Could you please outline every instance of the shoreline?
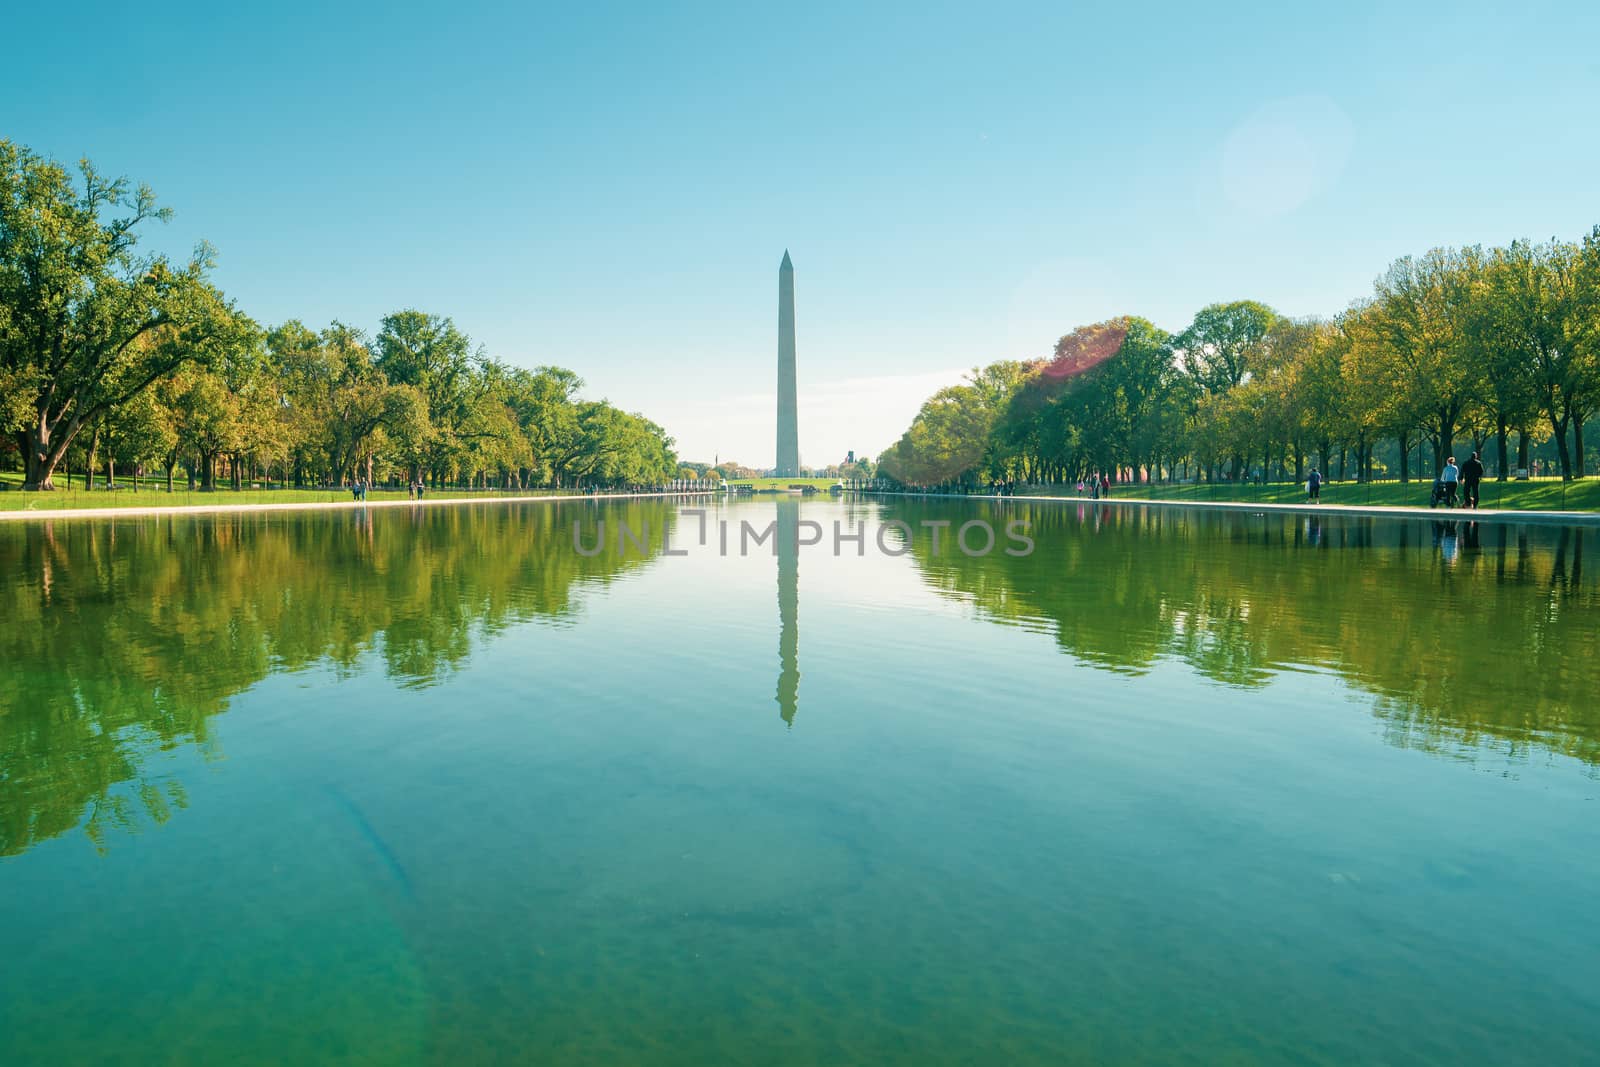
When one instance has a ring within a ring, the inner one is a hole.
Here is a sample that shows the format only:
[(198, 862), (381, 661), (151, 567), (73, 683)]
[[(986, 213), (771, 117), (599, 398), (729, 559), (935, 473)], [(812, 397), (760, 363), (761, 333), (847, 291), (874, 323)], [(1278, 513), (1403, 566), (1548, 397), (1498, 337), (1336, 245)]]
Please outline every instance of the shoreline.
[[(971, 494), (846, 490), (847, 494), (863, 497), (964, 500), (1012, 503), (1022, 502), (1155, 507), (1311, 515), (1331, 513), (1343, 516), (1443, 520), (1582, 526), (1600, 526), (1600, 512), (1538, 509), (1451, 509), (1406, 506), (1152, 499), (1128, 496), (1093, 498), (1085, 496)], [(0, 510), (0, 522), (75, 518), (92, 519), (298, 511), (358, 510), (367, 508), (432, 507), (510, 503), (711, 497), (722, 495), (715, 490), (682, 490), (644, 493), (552, 494), (485, 497), (277, 502), (158, 505)]]
[(1103, 497), (1097, 500), (1086, 496), (1069, 496), (927, 493), (849, 490), (859, 496), (981, 500), (1003, 502), (1030, 502), (1186, 508), (1226, 511), (1267, 512), (1309, 515), (1332, 513), (1344, 516), (1444, 520), (1579, 526), (1600, 526), (1600, 512), (1545, 510), (1436, 508), (1389, 505), (1366, 505), (1152, 499), (1135, 497)]
[(158, 517), (197, 514), (207, 515), (258, 512), (327, 510), (349, 510), (370, 508), (427, 507), (478, 504), (694, 497), (716, 495), (716, 490), (687, 490), (643, 493), (551, 494), (526, 496), (458, 497), (356, 501), (291, 501), (279, 503), (155, 505), (135, 505), (98, 508), (73, 508), (25, 509), (0, 511), (0, 522), (68, 518)]

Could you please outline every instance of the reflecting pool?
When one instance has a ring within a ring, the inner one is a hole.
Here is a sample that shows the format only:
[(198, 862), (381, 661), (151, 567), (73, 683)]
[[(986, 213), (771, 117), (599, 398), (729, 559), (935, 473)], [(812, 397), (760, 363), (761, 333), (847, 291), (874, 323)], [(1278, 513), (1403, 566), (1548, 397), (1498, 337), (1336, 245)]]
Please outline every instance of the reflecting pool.
[[(0, 524), (0, 1064), (1409, 1063), (1580, 1063), (1600, 1047), (1600, 699), (1598, 529), (1226, 513), (1100, 505), (778, 499), (735, 502), (589, 501)], [(955, 533), (978, 520), (1000, 533), (995, 549), (968, 554)], [(1024, 522), (1031, 552), (1003, 533)]]

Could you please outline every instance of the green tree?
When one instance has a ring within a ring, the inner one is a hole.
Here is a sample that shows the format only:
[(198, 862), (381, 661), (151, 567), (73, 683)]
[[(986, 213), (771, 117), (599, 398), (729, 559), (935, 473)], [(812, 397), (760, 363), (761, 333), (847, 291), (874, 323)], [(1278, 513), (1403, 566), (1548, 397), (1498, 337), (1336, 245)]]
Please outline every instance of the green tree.
[(1533, 261), (1532, 250), (1520, 241), (1507, 248), (1494, 250), (1486, 265), (1486, 283), (1474, 304), (1471, 325), (1477, 350), (1484, 361), (1483, 391), (1479, 398), (1486, 423), (1496, 439), (1497, 479), (1505, 481), (1509, 468), (1508, 440), (1511, 430), (1524, 428), (1540, 414), (1540, 392), (1535, 360), (1529, 358), (1529, 342), (1535, 340), (1525, 332), (1530, 323), (1525, 317), (1525, 289), (1540, 269)]
[[(35, 409), (37, 389), (32, 374), (27, 371), (0, 368), (0, 433), (15, 437), (25, 430)], [(5, 309), (0, 308), (0, 317), (5, 316)]]
[(25, 462), (25, 489), (51, 490), (53, 472), (81, 430), (186, 362), (211, 359), (241, 329), (233, 308), (206, 279), (213, 255), (202, 246), (187, 264), (175, 267), (162, 255), (137, 255), (135, 242), (144, 223), (169, 217), (148, 187), (103, 177), (84, 159), (76, 183), (65, 168), (9, 141), (0, 140), (0, 308), (0, 374), (32, 391), (32, 404), (16, 437)]
[[(1174, 339), (1173, 346), (1197, 396), (1225, 394), (1245, 382), (1260, 361), (1270, 333), (1278, 315), (1269, 306), (1256, 301), (1236, 301), (1206, 306), (1199, 311), (1190, 325)], [(1247, 466), (1249, 446), (1239, 443), (1237, 434), (1217, 435), (1212, 437), (1226, 436), (1235, 442), (1232, 448), (1232, 474), (1240, 477)], [(1225, 415), (1228, 405), (1211, 403), (1204, 410), (1231, 423), (1237, 421)]]
[(1375, 283), (1375, 299), (1367, 319), (1387, 358), (1392, 389), (1410, 398), (1434, 444), (1435, 473), (1442, 469), (1446, 458), (1453, 453), (1455, 435), (1461, 428), (1469, 405), (1484, 392), (1483, 379), (1486, 372), (1475, 351), (1471, 326), (1472, 306), (1484, 283), (1484, 257), (1478, 248), (1459, 250), (1435, 249), (1418, 258), (1402, 257)]
[(1143, 318), (1129, 317), (1122, 320), (1126, 333), (1114, 357), (1106, 363), (1104, 372), (1114, 396), (1114, 435), (1120, 446), (1114, 459), (1137, 471), (1143, 468), (1154, 481), (1160, 458), (1177, 447), (1177, 438), (1188, 408), (1185, 385), (1178, 372), (1170, 336)]
[(546, 366), (532, 370), (514, 369), (510, 373), (507, 389), (507, 398), (523, 434), (528, 440), (531, 459), (529, 471), (525, 472), (525, 483), (531, 477), (560, 486), (565, 472), (560, 467), (561, 458), (570, 452), (579, 434), (575, 394), (582, 386), (582, 379), (570, 370)]
[[(1596, 322), (1600, 315), (1600, 227), (1579, 245), (1553, 241), (1540, 244), (1519, 241), (1496, 253), (1492, 275), (1495, 339), (1524, 370), (1530, 390), (1555, 439), (1562, 476), (1567, 480), (1582, 473), (1582, 426), (1600, 403), (1600, 357), (1597, 353)], [(1568, 445), (1570, 431), (1576, 448), (1576, 460)]]
[(115, 463), (138, 467), (151, 460), (158, 460), (169, 453), (178, 441), (170, 411), (161, 404), (155, 389), (145, 391), (105, 414), (103, 430), (107, 453), (107, 486), (115, 480)]
[(925, 402), (898, 445), (882, 454), (877, 465), (883, 475), (908, 484), (976, 483), (983, 474), (996, 478), (1005, 477), (1009, 465), (1003, 451), (996, 447), (993, 432), (1014, 391), (1026, 378), (1026, 365), (1012, 361), (1001, 361), (969, 371), (964, 382), (941, 390)]
[[(344, 371), (322, 337), (297, 320), (290, 320), (269, 331), (265, 345), (277, 380), (277, 416), (283, 427), (288, 446), (289, 476), (296, 487), (303, 487), (314, 469), (331, 467), (330, 454), (335, 450), (331, 438), (334, 431), (332, 395)], [(343, 331), (343, 326), (335, 321), (329, 331)]]
[(184, 370), (175, 378), (174, 405), (178, 446), (194, 454), (196, 463), (191, 470), (191, 483), (197, 473), (202, 492), (215, 489), (217, 458), (225, 452), (237, 448), (240, 440), (239, 413), (241, 403), (221, 376), (204, 368), (196, 367)]
[(1254, 300), (1208, 305), (1197, 313), (1190, 326), (1174, 339), (1174, 345), (1189, 376), (1205, 392), (1222, 393), (1241, 384), (1253, 369), (1253, 365), (1278, 316), (1270, 307)]
[(405, 457), (415, 476), (420, 478), (425, 469), (438, 477), (460, 460), (459, 431), (469, 412), (472, 371), (471, 341), (447, 317), (406, 309), (384, 317), (377, 338), (377, 366), (391, 383), (417, 387), (424, 399), (428, 415), (430, 432), (425, 439), (414, 443), (415, 450)]

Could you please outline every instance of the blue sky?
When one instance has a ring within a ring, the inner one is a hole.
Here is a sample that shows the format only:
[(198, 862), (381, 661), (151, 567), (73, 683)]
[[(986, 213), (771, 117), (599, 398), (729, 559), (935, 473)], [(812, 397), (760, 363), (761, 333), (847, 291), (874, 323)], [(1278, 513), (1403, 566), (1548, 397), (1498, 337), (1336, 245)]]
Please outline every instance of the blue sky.
[(1366, 290), (1391, 258), (1441, 245), (1580, 234), (1600, 221), (1600, 6), (1588, 3), (1256, 5), (1125, 4), (485, 5), (441, 5), (163, 5), (153, 8), (27, 5), (5, 17), (9, 42), (0, 72), (0, 134), (63, 160), (89, 154), (102, 169), (149, 182), (178, 215), (149, 240), (178, 252), (204, 237), (219, 249), (218, 282), (261, 322), (342, 320), (372, 330), (383, 313), (409, 305), (449, 315), (493, 354), (517, 364), (560, 363), (584, 375), (588, 391), (663, 422), (688, 458), (772, 462), (777, 263), (787, 247), (797, 267), (802, 459), (816, 465), (889, 445), (927, 394), (974, 363), (1047, 354), (1055, 338), (1080, 323), (1134, 313), (1176, 330), (1205, 302), (1254, 297), (1293, 314), (1332, 313)]

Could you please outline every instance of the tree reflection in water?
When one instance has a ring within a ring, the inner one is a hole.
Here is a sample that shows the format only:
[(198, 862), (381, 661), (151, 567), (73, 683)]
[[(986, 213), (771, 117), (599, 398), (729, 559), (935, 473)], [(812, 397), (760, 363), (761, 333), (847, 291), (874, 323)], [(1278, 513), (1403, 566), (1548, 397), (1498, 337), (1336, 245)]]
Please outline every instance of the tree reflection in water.
[[(152, 754), (186, 744), (215, 755), (209, 722), (235, 696), (275, 673), (321, 666), (349, 676), (379, 665), (400, 686), (433, 686), (468, 662), (485, 637), (527, 620), (567, 625), (583, 601), (576, 589), (650, 564), (677, 515), (672, 504), (576, 502), (515, 508), (456, 508), (51, 522), (0, 527), (0, 855), (14, 854), (80, 826), (102, 847), (111, 829), (167, 819), (188, 800), (181, 781), (149, 768)], [(1259, 687), (1285, 669), (1324, 668), (1374, 696), (1373, 707), (1391, 744), (1462, 756), (1492, 742), (1517, 755), (1548, 749), (1600, 766), (1600, 703), (1593, 700), (1593, 666), (1600, 651), (1600, 591), (1583, 566), (1588, 532), (1581, 528), (1130, 508), (1117, 506), (893, 500), (881, 506), (847, 505), (847, 522), (901, 519), (913, 529), (912, 558), (933, 590), (975, 604), (983, 618), (1046, 632), (1079, 663), (1134, 675), (1173, 659), (1224, 685)], [(798, 500), (777, 501), (778, 714), (792, 725), (799, 702)], [(921, 520), (1027, 519), (1037, 548), (1030, 556), (964, 556), (948, 540), (936, 556)], [(592, 558), (573, 549), (573, 519), (651, 529), (646, 552), (619, 553), (614, 535)]]
[[(942, 593), (974, 603), (988, 618), (1046, 630), (1078, 661), (1112, 670), (1140, 674), (1162, 659), (1178, 659), (1210, 679), (1229, 685), (1258, 687), (1286, 668), (1321, 666), (1376, 696), (1374, 708), (1393, 744), (1460, 755), (1490, 741), (1518, 754), (1540, 747), (1600, 764), (1600, 702), (1593, 698), (1594, 665), (1600, 655), (1600, 588), (1583, 571), (1584, 543), (1595, 535), (1581, 527), (1405, 521), (1364, 517), (1257, 514), (1121, 506), (897, 500), (884, 506), (883, 518), (900, 518), (917, 530), (912, 551), (927, 582)], [(921, 520), (957, 518), (1028, 519), (1038, 548), (1027, 558), (934, 553)]]
[(181, 782), (144, 772), (146, 754), (186, 743), (214, 752), (208, 723), (236, 695), (272, 674), (322, 665), (353, 674), (364, 657), (377, 656), (389, 677), (406, 686), (431, 686), (464, 664), (484, 637), (528, 620), (564, 623), (579, 607), (575, 586), (606, 581), (651, 561), (635, 550), (619, 555), (615, 538), (592, 558), (573, 551), (571, 523), (601, 518), (651, 530), (648, 552), (655, 555), (677, 512), (667, 502), (577, 502), (515, 508), (441, 507), (348, 512), (139, 518), (14, 524), (0, 529), (0, 596), (6, 623), (0, 627), (0, 855), (14, 854), (80, 825), (101, 846), (109, 829), (147, 818), (161, 823), (187, 802)]

